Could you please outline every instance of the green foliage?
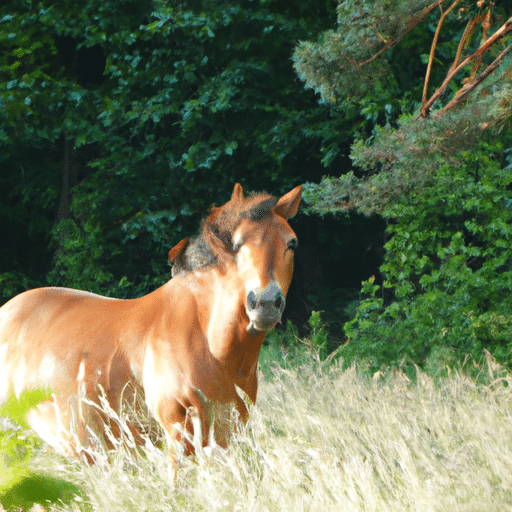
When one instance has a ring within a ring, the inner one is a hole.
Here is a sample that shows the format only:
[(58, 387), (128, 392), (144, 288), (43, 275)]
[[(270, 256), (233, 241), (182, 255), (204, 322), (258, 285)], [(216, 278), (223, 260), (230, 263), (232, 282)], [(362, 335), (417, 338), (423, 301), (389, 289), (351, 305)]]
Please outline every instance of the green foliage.
[(24, 430), (28, 428), (25, 418), (27, 411), (39, 402), (46, 399), (48, 394), (40, 391), (30, 391), (23, 394), (19, 401), (14, 395), (4, 404), (0, 408), (0, 417), (7, 418), (11, 421), (9, 428), (0, 425), (0, 497), (15, 485), (21, 482), (29, 473), (28, 465), (34, 449), (39, 444), (34, 435), (29, 434)]
[[(385, 107), (388, 114), (398, 105), (406, 108), (406, 112), (412, 112), (411, 105), (405, 106), (412, 101), (420, 104), (422, 92), (422, 80), (425, 76), (425, 65), (429, 62), (432, 40), (442, 17), (440, 34), (434, 45), (435, 65), (431, 71), (433, 82), (439, 84), (444, 77), (444, 70), (453, 63), (459, 42), (468, 23), (478, 18), (481, 24), (485, 12), (489, 9), (493, 12), (492, 22), (502, 23), (507, 18), (506, 7), (499, 5), (480, 5), (470, 0), (458, 1), (455, 9), (451, 8), (453, 1), (411, 0), (390, 1), (386, 0), (341, 0), (337, 8), (337, 29), (322, 32), (316, 41), (303, 41), (297, 45), (293, 56), (294, 68), (306, 87), (314, 89), (321, 97), (321, 101), (329, 103), (356, 102), (368, 113), (368, 105), (380, 103), (380, 96), (385, 95), (388, 102)], [(464, 78), (472, 73), (471, 66), (467, 66), (451, 86), (454, 90), (462, 85)], [(477, 38), (468, 37), (463, 45), (465, 52), (474, 51), (478, 46)], [(484, 57), (487, 63), (498, 54), (499, 48)], [(395, 95), (401, 89), (406, 94), (401, 97)], [(486, 30), (492, 33), (495, 29), (488, 26)], [(416, 81), (410, 82), (411, 75), (415, 77)]]
[(0, 502), (6, 511), (29, 510), (36, 503), (46, 507), (50, 503), (63, 503), (68, 504), (74, 501), (78, 495), (80, 501), (84, 501), (79, 497), (80, 489), (70, 482), (44, 474), (35, 474), (29, 473), (19, 482), (2, 495), (0, 495)]
[(12, 272), (5, 272), (0, 274), (0, 302), (6, 301), (30, 287), (29, 283), (30, 283), (29, 279), (24, 275), (20, 275), (16, 273)]
[(42, 390), (25, 391), (18, 400), (15, 396), (11, 397), (0, 408), (0, 416), (3, 420), (0, 426), (0, 504), (6, 510), (18, 510), (20, 506), (28, 510), (35, 502), (45, 506), (49, 502), (55, 503), (59, 501), (69, 502), (81, 492), (76, 486), (66, 481), (46, 475), (33, 473), (29, 467), (29, 463), (34, 453), (41, 444), (33, 433), (27, 431), (28, 426), (25, 419), (27, 412), (38, 403), (49, 398), (50, 392)]
[(322, 360), (326, 358), (329, 352), (328, 333), (326, 327), (323, 323), (319, 311), (312, 311), (310, 318), (308, 322), (311, 329), (309, 337), (309, 342), (314, 351), (318, 354), (318, 358)]
[[(355, 1), (340, 1), (337, 9), (338, 21), (337, 30), (323, 32), (317, 42), (301, 42), (295, 50), (293, 58), (296, 71), (307, 87), (314, 89), (321, 97), (323, 101), (334, 103), (348, 97), (352, 101), (368, 102), (368, 92), (377, 88), (382, 92), (396, 85), (393, 69), (387, 59), (376, 59), (363, 66), (359, 64), (368, 60), (387, 42), (403, 32), (410, 21), (416, 16), (431, 2), (427, 0), (416, 1), (359, 0)], [(372, 93), (372, 101), (378, 101)]]
[[(323, 100), (336, 104), (340, 112), (359, 107), (360, 123), (354, 123), (357, 136), (350, 155), (354, 165), (339, 177), (325, 176), (319, 184), (309, 184), (306, 196), (313, 210), (322, 214), (354, 209), (367, 215), (383, 213), (389, 205), (401, 201), (401, 196), (429, 181), (446, 159), (473, 148), (479, 140), (491, 140), (500, 135), (509, 122), (512, 93), (508, 78), (512, 62), (506, 51), (510, 48), (510, 35), (506, 35), (455, 74), (449, 74), (460, 62), (478, 49), (481, 40), (476, 35), (482, 30), (485, 38), (494, 33), (508, 16), (503, 6), (494, 4), (477, 7), (474, 2), (459, 2), (456, 9), (448, 9), (449, 2), (418, 2), (407, 0), (392, 3), (379, 1), (340, 2), (337, 32), (323, 33), (318, 42), (299, 45), (294, 55), (295, 69), (306, 85), (320, 92)], [(428, 99), (437, 86), (446, 93), (427, 108)], [(468, 96), (458, 96), (475, 80)], [(489, 64), (500, 55), (499, 65), (493, 68)], [(427, 64), (432, 56), (435, 65), (426, 72)], [(478, 68), (488, 66), (485, 73)]]
[[(382, 284), (373, 277), (363, 283), (360, 302), (353, 318), (344, 327), (349, 342), (338, 352), (344, 359), (362, 358), (373, 372), (382, 365), (418, 364), (430, 369), (459, 361), (468, 355), (479, 360), (488, 349), (502, 362), (510, 360), (512, 341), (510, 325), (511, 214), (510, 169), (506, 147), (510, 144), (511, 66), (509, 25), (502, 23), (509, 17), (506, 6), (479, 2), (377, 2), (340, 2), (337, 30), (322, 34), (317, 42), (298, 45), (294, 57), (295, 68), (305, 84), (321, 94), (322, 100), (343, 108), (357, 102), (367, 124), (360, 124), (350, 156), (354, 166), (339, 177), (325, 176), (319, 185), (309, 183), (304, 193), (311, 210), (322, 214), (356, 210), (367, 215), (381, 215), (388, 223), (385, 262), (380, 268)], [(481, 42), (499, 29), (504, 36), (482, 51)], [(472, 59), (456, 73), (451, 73), (466, 58)]]
[(317, 361), (324, 361), (332, 350), (333, 339), (328, 331), (319, 311), (313, 311), (308, 321), (310, 329), (309, 335), (305, 338), (300, 337), (297, 327), (288, 319), (285, 328), (272, 330), (266, 337), (259, 360), (259, 367), (267, 379), (272, 378), (272, 372), (276, 367), (295, 368), (308, 364), (313, 359)]
[[(291, 8), (278, 2), (221, 2), (217, 0), (187, 1), (169, 4), (160, 1), (126, 2), (90, 0), (84, 3), (24, 2), (9, 1), (0, 7), (0, 148), (11, 181), (20, 183), (22, 190), (37, 191), (52, 200), (32, 199), (50, 225), (55, 221), (60, 183), (67, 175), (73, 188), (70, 198), (61, 193), (61, 204), (69, 202), (69, 215), (53, 231), (53, 267), (47, 276), (50, 284), (80, 287), (125, 296), (141, 295), (167, 278), (166, 252), (178, 241), (195, 230), (201, 216), (214, 201), (223, 202), (236, 180), (249, 189), (264, 189), (277, 194), (304, 180), (315, 169), (333, 162), (339, 153), (339, 135), (330, 123), (338, 124), (295, 80), (289, 57), (296, 40), (323, 28), (333, 11), (332, 6), (320, 13), (312, 0)], [(19, 156), (32, 154), (35, 149), (44, 150), (47, 160), (31, 159), (29, 165), (41, 179), (19, 182)], [(50, 270), (15, 268), (15, 258), (4, 257), (5, 271), (27, 275)], [(0, 197), (0, 215), (19, 203), (18, 196)], [(38, 248), (48, 248), (49, 238), (37, 240)], [(23, 224), (36, 222), (24, 213)]]
[(446, 359), (446, 363), (470, 355), (477, 360), (482, 357), (484, 349), (489, 350), (500, 362), (508, 362), (512, 349), (512, 334), (510, 316), (512, 301), (510, 293), (512, 282), (512, 198), (510, 169), (502, 165), (501, 143), (482, 144), (479, 150), (464, 153), (460, 159), (442, 165), (437, 175), (422, 187), (415, 190), (385, 212), (392, 220), (389, 225), (385, 261), (381, 268), (385, 280), (383, 286), (393, 291), (395, 300), (386, 305), (372, 279), (363, 284), (364, 299), (359, 305), (356, 317), (344, 327), (350, 343), (340, 352), (347, 357), (363, 357), (373, 369), (384, 363), (399, 364), (404, 359), (422, 365), (432, 365), (432, 360)]
[(25, 418), (28, 411), (40, 402), (47, 400), (51, 397), (51, 393), (46, 390), (27, 390), (18, 398), (11, 396), (0, 408), (0, 415), (9, 418), (22, 427), (26, 429), (29, 428)]

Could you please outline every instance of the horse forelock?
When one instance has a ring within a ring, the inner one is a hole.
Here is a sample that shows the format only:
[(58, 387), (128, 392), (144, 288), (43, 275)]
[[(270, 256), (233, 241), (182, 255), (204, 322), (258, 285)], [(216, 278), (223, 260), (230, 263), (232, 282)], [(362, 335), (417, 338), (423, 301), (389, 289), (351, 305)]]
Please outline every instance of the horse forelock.
[(265, 193), (257, 194), (251, 194), (246, 198), (231, 200), (219, 207), (212, 206), (210, 215), (203, 221), (199, 235), (192, 239), (187, 248), (173, 266), (173, 275), (214, 266), (224, 266), (229, 262), (234, 260), (235, 256), (232, 250), (232, 237), (235, 230), (243, 219), (248, 219), (259, 222), (272, 214), (272, 210), (277, 203), (277, 198)]

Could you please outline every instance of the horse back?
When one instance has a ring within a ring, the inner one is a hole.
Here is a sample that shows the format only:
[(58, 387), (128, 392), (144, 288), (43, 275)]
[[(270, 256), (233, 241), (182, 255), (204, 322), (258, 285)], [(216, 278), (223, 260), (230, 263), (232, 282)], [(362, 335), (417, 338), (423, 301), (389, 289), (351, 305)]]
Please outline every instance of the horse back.
[(31, 388), (74, 389), (78, 380), (86, 381), (88, 385), (97, 384), (109, 387), (111, 364), (115, 360), (117, 373), (124, 366), (128, 366), (119, 352), (119, 344), (126, 326), (126, 321), (130, 316), (128, 301), (107, 298), (87, 292), (62, 288), (40, 288), (21, 293), (0, 308), (0, 402), (4, 401), (13, 391), (18, 396), (24, 389)]

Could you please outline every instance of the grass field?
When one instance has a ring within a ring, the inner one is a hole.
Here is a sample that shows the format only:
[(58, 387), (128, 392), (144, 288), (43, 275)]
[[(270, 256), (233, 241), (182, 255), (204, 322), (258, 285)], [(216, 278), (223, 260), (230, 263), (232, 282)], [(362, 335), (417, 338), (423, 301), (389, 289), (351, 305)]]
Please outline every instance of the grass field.
[(82, 490), (82, 495), (65, 504), (44, 505), (46, 510), (99, 511), (284, 511), (393, 511), (469, 511), (502, 512), (512, 508), (512, 382), (489, 360), (487, 367), (481, 369), (487, 385), (480, 384), (459, 372), (437, 382), (420, 373), (414, 383), (402, 372), (364, 377), (354, 368), (343, 371), (337, 363), (321, 363), (312, 359), (294, 368), (290, 365), (266, 367), (266, 376), (261, 379), (259, 397), (248, 426), (234, 438), (228, 451), (199, 456), (197, 461), (185, 460), (175, 476), (162, 451), (147, 447), (143, 456), (120, 449), (109, 461), (92, 467), (67, 461), (42, 448), (35, 453), (30, 462), (33, 471), (72, 483)]

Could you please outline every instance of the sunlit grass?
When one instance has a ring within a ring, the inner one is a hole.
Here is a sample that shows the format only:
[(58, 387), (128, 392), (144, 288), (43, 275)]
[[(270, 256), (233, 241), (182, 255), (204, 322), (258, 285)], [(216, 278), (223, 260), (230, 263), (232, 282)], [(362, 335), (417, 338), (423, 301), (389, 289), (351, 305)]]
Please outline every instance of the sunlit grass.
[(249, 425), (234, 437), (228, 450), (202, 454), (195, 460), (185, 459), (175, 474), (164, 453), (150, 444), (140, 453), (120, 448), (108, 458), (100, 456), (95, 466), (66, 461), (43, 447), (32, 459), (31, 468), (73, 483), (83, 490), (83, 495), (67, 505), (50, 505), (47, 510), (128, 511), (323, 511), (497, 511), (512, 510), (512, 391), (507, 378), (491, 363), (482, 370), (489, 385), (477, 384), (474, 379), (455, 372), (436, 383), (421, 372), (414, 383), (403, 373), (397, 371), (385, 376), (364, 377), (353, 367), (344, 371), (338, 363), (320, 363), (313, 356), (299, 367), (276, 365), (261, 379), (257, 406), (253, 408)]

